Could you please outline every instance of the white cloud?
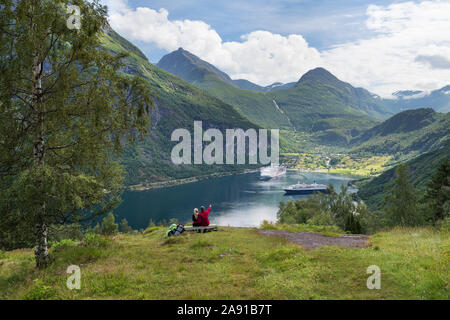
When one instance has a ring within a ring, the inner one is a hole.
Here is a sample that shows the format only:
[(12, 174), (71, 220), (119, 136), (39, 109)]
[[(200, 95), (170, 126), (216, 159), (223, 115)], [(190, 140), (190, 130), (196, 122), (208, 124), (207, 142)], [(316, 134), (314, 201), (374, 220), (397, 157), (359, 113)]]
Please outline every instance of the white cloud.
[(241, 42), (224, 42), (216, 31), (207, 24), (201, 21), (183, 20), (170, 21), (168, 17), (168, 10), (162, 9), (157, 11), (149, 8), (138, 8), (134, 10), (121, 6), (120, 10), (110, 9), (110, 23), (114, 29), (129, 39), (142, 41), (156, 44), (160, 48), (172, 51), (182, 47), (228, 73), (233, 78), (242, 78), (265, 85), (278, 81), (286, 82), (297, 78), (308, 70), (321, 64), (320, 54), (315, 48), (310, 48), (304, 38), (300, 35), (292, 35), (285, 37), (265, 31), (256, 31), (241, 37)]
[(283, 36), (266, 31), (255, 31), (242, 36), (240, 41), (225, 42), (213, 28), (202, 21), (182, 20), (170, 20), (168, 11), (164, 9), (155, 10), (148, 8), (131, 9), (125, 0), (104, 0), (110, 7), (110, 22), (113, 28), (129, 39), (152, 43), (165, 50), (172, 51), (182, 47), (223, 70), (233, 78), (244, 78), (262, 85), (267, 85), (277, 81), (286, 82), (298, 80), (301, 75), (310, 69), (319, 66), (324, 66), (340, 78), (358, 86), (362, 86), (383, 96), (402, 89), (421, 90), (435, 89), (450, 83), (450, 70), (432, 68), (416, 58), (420, 56), (438, 56), (450, 57), (450, 1), (427, 1), (419, 3), (408, 2), (395, 4), (386, 7), (371, 5), (367, 8), (367, 28), (376, 34), (373, 38), (342, 44), (321, 52), (310, 46), (301, 35), (293, 35)]
[(408, 96), (403, 97), (403, 99), (407, 100), (410, 99), (416, 99), (423, 98), (429, 95), (430, 95), (431, 92), (424, 91), (422, 92)]
[(395, 4), (386, 7), (370, 5), (367, 10), (368, 18), (366, 24), (369, 29), (378, 33), (373, 38), (340, 45), (326, 52), (322, 52), (322, 56), (330, 70), (343, 79), (357, 85), (368, 88), (381, 95), (386, 96), (397, 90), (427, 90), (434, 89), (447, 85), (450, 81), (450, 70), (432, 68), (416, 58), (420, 56), (438, 56), (450, 57), (450, 1), (427, 1), (419, 3), (408, 2)]

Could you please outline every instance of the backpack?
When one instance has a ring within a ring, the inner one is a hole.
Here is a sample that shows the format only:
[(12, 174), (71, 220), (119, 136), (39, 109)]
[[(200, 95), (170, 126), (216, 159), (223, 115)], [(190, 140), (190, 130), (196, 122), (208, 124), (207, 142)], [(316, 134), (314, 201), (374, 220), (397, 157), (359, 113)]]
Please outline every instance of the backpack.
[(175, 234), (173, 235), (177, 236), (184, 232), (185, 230), (184, 226), (181, 224), (179, 224), (175, 230)]
[(166, 232), (165, 237), (176, 236), (180, 235), (181, 233), (185, 231), (184, 226), (185, 225), (179, 224), (180, 225), (172, 224)]

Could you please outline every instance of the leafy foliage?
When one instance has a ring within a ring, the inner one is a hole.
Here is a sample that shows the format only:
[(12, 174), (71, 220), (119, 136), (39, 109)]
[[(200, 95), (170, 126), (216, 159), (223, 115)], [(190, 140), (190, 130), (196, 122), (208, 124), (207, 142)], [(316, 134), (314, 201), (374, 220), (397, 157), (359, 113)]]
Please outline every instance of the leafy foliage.
[(150, 90), (140, 77), (131, 77), (122, 73), (124, 55), (114, 55), (99, 49), (101, 28), (106, 25), (106, 10), (98, 1), (74, 0), (69, 3), (79, 6), (82, 13), (82, 29), (70, 30), (67, 26), (68, 14), (66, 8), (68, 1), (25, 1), (8, 1), (0, 6), (0, 114), (0, 197), (7, 200), (0, 202), (1, 210), (8, 217), (27, 216), (27, 226), (36, 228), (36, 264), (40, 267), (46, 265), (48, 260), (47, 235), (49, 225), (76, 221), (82, 217), (101, 215), (117, 205), (123, 184), (123, 170), (115, 160), (121, 153), (124, 141), (134, 141), (138, 135), (146, 133), (149, 109), (152, 103)]
[(65, 240), (80, 240), (84, 237), (83, 231), (81, 225), (77, 223), (72, 224), (59, 225), (50, 225), (48, 232), (48, 239), (51, 243), (51, 241), (57, 242)]
[(101, 228), (102, 234), (107, 235), (114, 235), (118, 233), (118, 225), (119, 224), (115, 223), (115, 218), (113, 213), (111, 211), (102, 221), (102, 226)]
[(41, 279), (36, 279), (33, 281), (33, 285), (31, 289), (24, 295), (23, 295), (22, 299), (27, 300), (48, 300), (55, 299), (57, 298), (57, 294), (55, 289), (48, 285), (44, 284), (43, 280)]
[(133, 231), (131, 227), (129, 226), (128, 222), (125, 218), (123, 219), (122, 220), (120, 224), (120, 229), (122, 233), (129, 233)]
[(50, 242), (50, 245), (53, 251), (54, 252), (63, 248), (69, 247), (73, 247), (77, 245), (79, 243), (75, 241), (70, 239), (65, 239), (60, 241), (54, 242)]
[(370, 229), (365, 220), (369, 219), (368, 211), (366, 207), (363, 203), (359, 202), (355, 204), (352, 195), (347, 192), (347, 188), (343, 186), (340, 193), (337, 193), (330, 184), (327, 194), (318, 193), (308, 197), (307, 199), (293, 201), (289, 200), (286, 202), (280, 202), (278, 214), (279, 223), (294, 224), (326, 225), (331, 226), (335, 225), (347, 232), (356, 233), (368, 232)]

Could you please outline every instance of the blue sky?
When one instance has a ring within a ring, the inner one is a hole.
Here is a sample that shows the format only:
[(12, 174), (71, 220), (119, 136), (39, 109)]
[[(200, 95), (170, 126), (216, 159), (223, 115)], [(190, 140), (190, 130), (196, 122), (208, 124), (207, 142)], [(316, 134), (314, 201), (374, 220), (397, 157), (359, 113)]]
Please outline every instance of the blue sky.
[(325, 0), (283, 0), (277, 1), (255, 0), (103, 0), (110, 8), (110, 24), (118, 32), (143, 50), (151, 62), (156, 63), (165, 54), (182, 47), (226, 72), (234, 79), (246, 79), (261, 85), (268, 85), (276, 81), (285, 82), (296, 81), (307, 71), (316, 67), (324, 67), (343, 80), (357, 86), (364, 87), (381, 96), (389, 96), (397, 90), (435, 90), (450, 83), (450, 10), (450, 0), (418, 1), (390, 0), (373, 1), (361, 0), (347, 1)]
[[(302, 34), (310, 45), (320, 50), (326, 49), (337, 44), (371, 36), (372, 32), (366, 28), (365, 24), (367, 7), (375, 1), (360, 0), (345, 1), (329, 0), (284, 0), (278, 1), (256, 0), (222, 0), (128, 0), (130, 7), (134, 8), (147, 6), (153, 9), (165, 8), (169, 11), (171, 20), (201, 20), (212, 26), (221, 36), (224, 41), (238, 41), (241, 35), (257, 30), (265, 30), (283, 35), (294, 34)], [(159, 49), (154, 45), (137, 40), (137, 44), (143, 49), (151, 62), (157, 62), (168, 51)], [(386, 5), (400, 1), (376, 1), (377, 5)]]

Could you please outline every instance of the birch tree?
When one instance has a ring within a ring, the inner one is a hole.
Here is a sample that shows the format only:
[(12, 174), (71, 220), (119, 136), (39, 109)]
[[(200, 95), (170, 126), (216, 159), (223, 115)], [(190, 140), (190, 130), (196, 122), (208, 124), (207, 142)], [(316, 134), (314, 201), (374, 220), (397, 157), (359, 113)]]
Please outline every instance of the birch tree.
[(106, 24), (107, 9), (96, 1), (70, 0), (1, 0), (0, 6), (0, 214), (17, 215), (33, 226), (36, 241), (35, 254), (37, 268), (48, 264), (47, 234), (49, 225), (68, 223), (104, 214), (118, 204), (123, 183), (123, 171), (117, 161), (124, 143), (135, 139), (137, 135), (144, 134), (152, 99), (149, 90), (140, 78), (133, 78), (121, 73), (124, 56), (110, 53), (100, 47), (100, 35)]

